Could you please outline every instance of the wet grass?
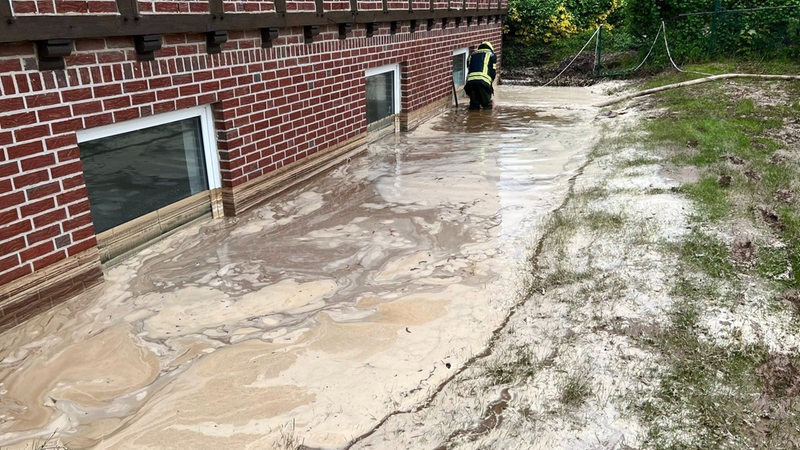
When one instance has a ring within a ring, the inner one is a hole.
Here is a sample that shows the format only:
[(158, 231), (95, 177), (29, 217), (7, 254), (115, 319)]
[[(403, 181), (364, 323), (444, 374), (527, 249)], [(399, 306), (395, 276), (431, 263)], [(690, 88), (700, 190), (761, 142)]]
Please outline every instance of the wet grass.
[(588, 369), (578, 368), (568, 374), (559, 387), (559, 401), (565, 408), (572, 409), (577, 408), (583, 405), (592, 393), (591, 380)]
[(584, 219), (591, 230), (596, 231), (609, 231), (619, 229), (625, 222), (625, 216), (621, 213), (602, 211), (591, 211), (586, 215)]
[[(777, 299), (798, 288), (800, 229), (800, 202), (779, 200), (797, 194), (798, 164), (775, 153), (790, 150), (791, 144), (774, 137), (786, 121), (796, 120), (800, 83), (773, 84), (765, 91), (763, 82), (742, 80), (723, 84), (706, 84), (664, 92), (651, 101), (667, 108), (663, 115), (643, 125), (650, 137), (648, 147), (654, 151), (668, 149), (668, 160), (675, 166), (694, 165), (701, 175), (698, 182), (681, 186), (677, 191), (692, 200), (697, 212), (691, 217), (692, 229), (680, 244), (665, 246), (662, 251), (672, 253), (679, 263), (678, 277), (670, 294), (677, 299), (669, 324), (638, 338), (641, 345), (662, 356), (666, 368), (651, 397), (633, 401), (648, 427), (644, 448), (763, 448), (772, 444), (799, 443), (800, 434), (794, 414), (771, 415), (765, 423), (763, 414), (797, 402), (800, 389), (775, 397), (768, 388), (777, 376), (764, 373), (777, 356), (770, 353), (765, 342), (745, 340), (734, 329), (726, 346), (708, 335), (701, 320), (712, 305), (736, 311), (742, 280), (757, 280), (777, 293), (764, 308), (785, 308)], [(737, 223), (745, 223), (769, 238), (751, 243), (753, 250), (744, 253), (749, 260), (737, 260), (727, 239), (720, 238)], [(664, 76), (647, 83), (649, 87), (677, 82), (687, 75)], [(789, 105), (762, 101), (776, 94), (788, 99)], [(717, 73), (736, 71), (719, 65)], [(764, 240), (781, 243), (776, 246), (765, 246)]]
[(553, 359), (556, 355), (551, 355), (539, 361), (527, 347), (518, 347), (508, 355), (500, 358), (498, 363), (487, 367), (485, 374), (492, 380), (492, 385), (504, 385), (523, 382), (534, 377), (541, 369), (549, 367), (553, 364)]

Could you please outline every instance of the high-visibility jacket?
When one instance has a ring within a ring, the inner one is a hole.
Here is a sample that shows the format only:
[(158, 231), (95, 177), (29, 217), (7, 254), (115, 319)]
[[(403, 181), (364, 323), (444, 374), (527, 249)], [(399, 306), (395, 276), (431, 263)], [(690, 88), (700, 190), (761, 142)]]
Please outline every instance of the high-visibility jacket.
[(478, 48), (468, 57), (467, 64), (468, 71), (467, 82), (474, 81), (480, 81), (485, 83), (491, 87), (496, 75), (496, 70), (497, 58), (495, 54), (492, 50), (485, 48)]

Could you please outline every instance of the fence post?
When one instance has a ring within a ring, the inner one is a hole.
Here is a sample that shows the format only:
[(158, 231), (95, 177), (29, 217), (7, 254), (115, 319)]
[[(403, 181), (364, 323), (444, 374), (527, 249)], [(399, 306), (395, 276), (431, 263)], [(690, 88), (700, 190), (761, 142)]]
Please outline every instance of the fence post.
[(712, 15), (712, 19), (710, 33), (709, 56), (713, 56), (715, 52), (715, 44), (716, 32), (718, 16), (720, 9), (720, 0), (715, 0), (714, 6), (714, 10)]
[(596, 46), (596, 54), (595, 58), (594, 74), (597, 75), (599, 74), (601, 68), (602, 40), (602, 30), (603, 28), (601, 23), (598, 27), (598, 32)]

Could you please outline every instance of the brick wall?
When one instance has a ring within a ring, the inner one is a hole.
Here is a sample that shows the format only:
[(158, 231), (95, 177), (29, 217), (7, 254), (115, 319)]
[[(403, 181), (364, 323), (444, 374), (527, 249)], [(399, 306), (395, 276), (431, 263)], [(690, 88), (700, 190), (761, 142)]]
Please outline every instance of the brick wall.
[[(223, 187), (231, 188), (269, 177), (270, 173), (366, 133), (365, 69), (398, 62), (402, 68), (402, 108), (405, 113), (421, 109), (451, 96), (452, 51), (490, 39), (500, 51), (501, 23), (474, 21), (469, 28), (464, 20), (458, 29), (452, 20), (444, 30), (438, 20), (432, 31), (422, 24), (412, 34), (406, 21), (397, 34), (391, 35), (388, 23), (379, 24), (372, 38), (367, 38), (365, 25), (356, 25), (346, 40), (339, 39), (337, 25), (323, 26), (312, 44), (304, 43), (302, 27), (283, 29), (271, 48), (261, 48), (259, 30), (232, 32), (219, 54), (207, 54), (204, 34), (165, 35), (162, 49), (155, 51), (155, 61), (138, 62), (131, 38), (78, 39), (72, 54), (66, 58), (66, 70), (38, 71), (35, 47), (32, 43), (0, 43), (0, 256), (0, 287), (59, 262), (97, 247), (76, 136), (76, 131), (200, 105), (213, 105)], [(193, 2), (157, 2), (190, 6)], [(298, 9), (307, 3), (295, 2)]]

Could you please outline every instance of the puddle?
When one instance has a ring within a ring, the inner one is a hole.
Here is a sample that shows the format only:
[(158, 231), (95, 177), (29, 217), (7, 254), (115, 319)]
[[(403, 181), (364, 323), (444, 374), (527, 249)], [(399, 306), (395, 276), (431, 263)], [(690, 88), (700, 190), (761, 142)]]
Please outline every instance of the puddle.
[(371, 145), (367, 153), (239, 217), (206, 222), (180, 231), (109, 270), (105, 284), (0, 336), (0, 447), (26, 448), (51, 436), (71, 448), (160, 448), (179, 442), (186, 448), (265, 448), (286, 440), (290, 423), (294, 440), (311, 447), (340, 448), (391, 412), (417, 404), (456, 368), (480, 351), (518, 296), (526, 276), (526, 259), (544, 217), (564, 200), (570, 178), (581, 165), (597, 134), (593, 122), (597, 98), (586, 88), (540, 88), (501, 86), (493, 111), (450, 110), (410, 133), (391, 136)]

